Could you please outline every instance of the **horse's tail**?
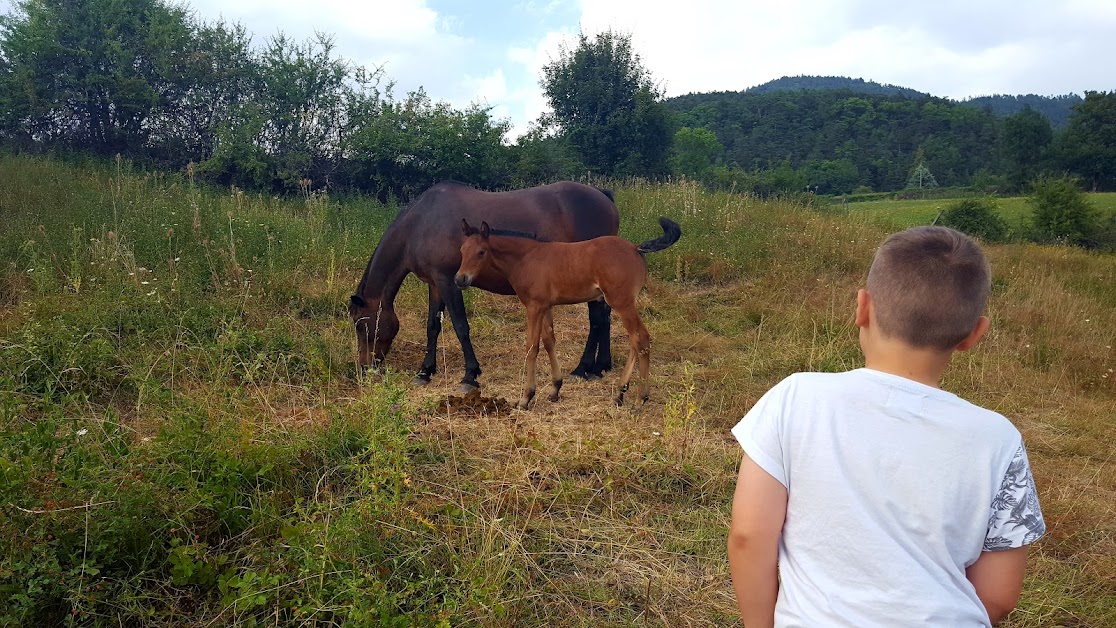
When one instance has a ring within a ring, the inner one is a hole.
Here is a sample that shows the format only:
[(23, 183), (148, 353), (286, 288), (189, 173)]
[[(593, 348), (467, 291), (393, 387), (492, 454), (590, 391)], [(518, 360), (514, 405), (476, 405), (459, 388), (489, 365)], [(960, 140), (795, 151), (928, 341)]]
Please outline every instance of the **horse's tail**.
[(660, 217), (659, 222), (664, 232), (664, 234), (658, 238), (644, 242), (637, 247), (637, 251), (642, 255), (663, 250), (675, 244), (679, 239), (682, 233), (679, 225), (670, 219), (665, 217)]

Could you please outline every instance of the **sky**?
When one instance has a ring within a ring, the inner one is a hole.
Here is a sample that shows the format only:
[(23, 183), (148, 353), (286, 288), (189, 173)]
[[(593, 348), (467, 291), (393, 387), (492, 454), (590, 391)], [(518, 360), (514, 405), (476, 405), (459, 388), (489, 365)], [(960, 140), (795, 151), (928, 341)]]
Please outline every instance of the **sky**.
[[(646, 0), (203, 0), (187, 0), (200, 19), (241, 22), (259, 45), (280, 31), (301, 40), (320, 32), (332, 35), (338, 55), (367, 68), (382, 66), (398, 98), (421, 86), (431, 98), (461, 108), (477, 103), (492, 107), (493, 115), (513, 123), (512, 137), (521, 133), (548, 107), (539, 84), (543, 65), (558, 57), (562, 45), (573, 45), (580, 30), (591, 36), (608, 29), (629, 34), (644, 67), (668, 96), (697, 92), (742, 90), (783, 76), (812, 75), (846, 76), (896, 85), (955, 99), (992, 94), (1063, 94), (1116, 89), (1116, 0), (800, 0), (687, 0), (681, 3)], [(12, 0), (0, 0), (0, 14), (9, 12)]]

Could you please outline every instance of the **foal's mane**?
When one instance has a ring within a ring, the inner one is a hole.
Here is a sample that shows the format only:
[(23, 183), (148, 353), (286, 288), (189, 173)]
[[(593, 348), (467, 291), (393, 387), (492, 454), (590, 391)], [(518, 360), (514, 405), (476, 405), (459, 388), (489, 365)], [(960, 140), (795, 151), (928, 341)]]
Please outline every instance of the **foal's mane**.
[(539, 235), (535, 233), (524, 232), (520, 231), (503, 229), (491, 228), (490, 231), (490, 236), (501, 236), (527, 239), (539, 242), (550, 242), (550, 239)]

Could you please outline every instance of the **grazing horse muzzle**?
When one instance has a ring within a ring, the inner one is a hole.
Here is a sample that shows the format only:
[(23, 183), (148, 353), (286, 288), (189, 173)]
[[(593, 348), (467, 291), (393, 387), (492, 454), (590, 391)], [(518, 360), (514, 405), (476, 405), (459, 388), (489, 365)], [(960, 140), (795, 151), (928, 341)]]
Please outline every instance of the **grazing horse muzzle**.
[(463, 289), (467, 288), (472, 284), (472, 279), (467, 275), (459, 274), (455, 276), (454, 280), (457, 287)]

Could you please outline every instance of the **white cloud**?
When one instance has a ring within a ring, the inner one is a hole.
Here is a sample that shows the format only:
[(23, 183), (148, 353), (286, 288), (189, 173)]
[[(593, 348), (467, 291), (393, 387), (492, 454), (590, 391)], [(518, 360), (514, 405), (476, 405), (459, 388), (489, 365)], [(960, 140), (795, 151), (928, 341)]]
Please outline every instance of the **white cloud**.
[(844, 75), (906, 86), (939, 95), (958, 98), (985, 93), (1061, 93), (1116, 88), (1116, 67), (1099, 62), (1112, 56), (1110, 38), (1116, 30), (1116, 3), (1109, 0), (1071, 0), (1063, 4), (1032, 0), (945, 0), (935, 3), (913, 3), (890, 0), (846, 0), (842, 2), (791, 0), (777, 2), (698, 0), (667, 6), (635, 0), (582, 0), (582, 27), (590, 34), (609, 28), (631, 33), (634, 47), (653, 76), (664, 84), (668, 95), (719, 90), (738, 90), (787, 75)]
[(452, 32), (456, 25), (453, 20), (440, 15), (428, 6), (425, 0), (373, 0), (361, 3), (344, 0), (319, 0), (312, 2), (289, 0), (244, 0), (234, 3), (225, 3), (214, 0), (194, 0), (193, 5), (204, 19), (214, 19), (219, 16), (243, 23), (254, 36), (256, 44), (279, 31), (300, 40), (311, 38), (316, 31), (331, 35), (336, 45), (336, 53), (359, 65), (370, 68), (383, 66), (388, 77), (396, 81), (400, 93), (423, 87), (434, 99), (466, 104), (476, 96), (468, 92), (462, 80), (470, 66), (470, 39)]
[(531, 48), (513, 47), (508, 50), (507, 58), (512, 64), (512, 72), (516, 78), (509, 94), (509, 99), (512, 103), (512, 117), (513, 127), (509, 135), (517, 137), (527, 131), (530, 123), (536, 121), (549, 107), (545, 96), (539, 84), (544, 66), (558, 57), (562, 45), (576, 42), (576, 30), (569, 30), (548, 32)]

